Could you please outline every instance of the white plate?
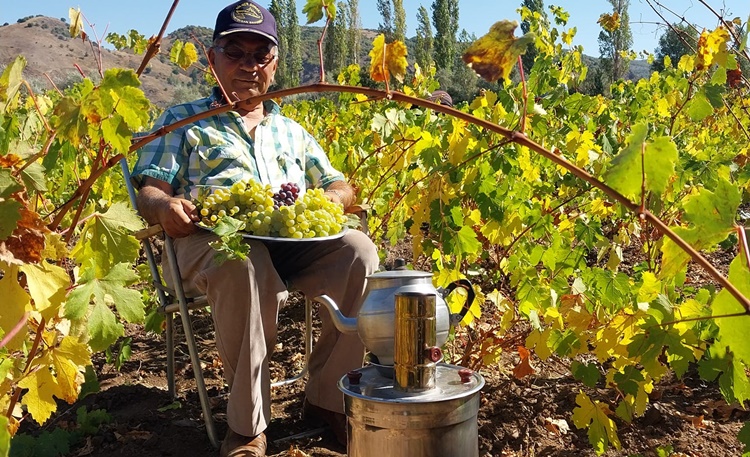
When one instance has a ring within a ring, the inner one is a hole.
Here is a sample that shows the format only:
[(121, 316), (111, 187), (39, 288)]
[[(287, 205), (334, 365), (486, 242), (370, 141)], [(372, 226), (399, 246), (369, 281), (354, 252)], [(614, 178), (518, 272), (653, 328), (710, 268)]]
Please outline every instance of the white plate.
[[(339, 233), (322, 237), (302, 238), (279, 237), (261, 236), (243, 232), (240, 232), (244, 239), (249, 239), (270, 242), (304, 242), (325, 241), (338, 239), (343, 237), (348, 230), (348, 227), (343, 227)], [(212, 228), (211, 228), (199, 223), (197, 226), (202, 229), (212, 231)]]

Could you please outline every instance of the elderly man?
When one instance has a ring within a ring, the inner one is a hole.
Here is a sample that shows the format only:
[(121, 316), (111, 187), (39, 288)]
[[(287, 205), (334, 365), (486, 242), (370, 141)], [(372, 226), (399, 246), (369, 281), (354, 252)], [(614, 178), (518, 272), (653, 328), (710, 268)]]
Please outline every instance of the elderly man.
[[(199, 186), (226, 186), (248, 177), (277, 188), (283, 183), (294, 182), (302, 189), (321, 187), (332, 201), (347, 207), (356, 199), (352, 188), (332, 165), (319, 144), (299, 124), (281, 115), (278, 105), (271, 101), (260, 103), (252, 98), (267, 93), (278, 65), (278, 42), (275, 20), (266, 9), (251, 1), (239, 1), (224, 8), (218, 15), (208, 58), (229, 101), (217, 87), (209, 97), (167, 109), (157, 122), (155, 129), (219, 105), (236, 102), (234, 109), (181, 127), (148, 144), (141, 150), (133, 172), (134, 182), (139, 188), (138, 207), (145, 220), (160, 224), (175, 241), (176, 253), (186, 289), (207, 295), (216, 329), (216, 342), (230, 391), (227, 414), (229, 429), (221, 448), (221, 456), (265, 456), (266, 439), (263, 433), (271, 420), (269, 358), (276, 341), (278, 309), (286, 302), (288, 282), (309, 297), (326, 293), (341, 305), (344, 313), (355, 317), (362, 299), (366, 277), (378, 267), (377, 250), (367, 235), (351, 229), (338, 239), (325, 241), (263, 243), (251, 239), (248, 260), (216, 264), (210, 243), (216, 236), (195, 226), (198, 216), (190, 197), (196, 197)], [(362, 365), (363, 348), (357, 336), (345, 336), (336, 331), (326, 313), (322, 313), (322, 332), (311, 356), (304, 409), (306, 419), (327, 421), (342, 444), (346, 438), (342, 396), (335, 384), (346, 372)]]

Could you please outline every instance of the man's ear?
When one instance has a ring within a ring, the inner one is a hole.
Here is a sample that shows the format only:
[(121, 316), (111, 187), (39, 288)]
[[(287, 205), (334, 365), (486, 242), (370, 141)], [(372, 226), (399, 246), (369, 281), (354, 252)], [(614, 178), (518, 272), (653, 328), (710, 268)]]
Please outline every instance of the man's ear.
[(215, 55), (215, 51), (213, 47), (209, 47), (211, 48), (208, 48), (208, 55), (207, 53), (208, 60), (211, 66), (214, 66), (214, 62), (216, 54)]

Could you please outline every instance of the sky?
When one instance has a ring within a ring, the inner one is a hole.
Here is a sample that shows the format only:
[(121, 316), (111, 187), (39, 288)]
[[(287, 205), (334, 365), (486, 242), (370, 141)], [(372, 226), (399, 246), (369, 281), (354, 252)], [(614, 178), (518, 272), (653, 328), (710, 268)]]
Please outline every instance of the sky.
[[(20, 18), (38, 14), (58, 18), (68, 18), (69, 7), (80, 8), (86, 18), (94, 27), (85, 24), (85, 29), (91, 36), (95, 31), (100, 37), (109, 32), (124, 34), (134, 28), (147, 37), (157, 34), (172, 4), (173, 0), (129, 0), (123, 1), (97, 0), (0, 0), (0, 24), (14, 23)], [(567, 27), (577, 27), (577, 32), (573, 44), (583, 46), (585, 54), (599, 56), (597, 37), (601, 29), (596, 21), (602, 13), (611, 12), (611, 5), (605, 0), (546, 0), (544, 4), (561, 6), (571, 14)], [(521, 21), (516, 11), (522, 0), (459, 0), (459, 32), (463, 29), (477, 37), (484, 35), (494, 22), (504, 19)], [(644, 0), (632, 0), (629, 11), (633, 38), (633, 50), (653, 52), (663, 31), (655, 23), (664, 23)], [(229, 4), (229, 0), (181, 0), (166, 32), (188, 25), (197, 25), (213, 28), (216, 15), (220, 9)], [(698, 0), (651, 0), (651, 4), (661, 3), (673, 12), (663, 12), (666, 18), (675, 23), (682, 16), (700, 27), (713, 28), (717, 25), (716, 17)], [(750, 15), (750, 0), (706, 0), (719, 13), (724, 12), (729, 19), (739, 16), (745, 23)], [(406, 16), (408, 38), (415, 35), (418, 7), (423, 4), (430, 13), (433, 0), (403, 0)], [(362, 28), (376, 29), (381, 20), (374, 0), (359, 0)], [(301, 12), (307, 0), (296, 0), (300, 22), (304, 25), (307, 17)], [(262, 5), (267, 6), (271, 0), (257, 0)], [(323, 20), (310, 25), (323, 26)], [(521, 35), (520, 27), (515, 34)]]

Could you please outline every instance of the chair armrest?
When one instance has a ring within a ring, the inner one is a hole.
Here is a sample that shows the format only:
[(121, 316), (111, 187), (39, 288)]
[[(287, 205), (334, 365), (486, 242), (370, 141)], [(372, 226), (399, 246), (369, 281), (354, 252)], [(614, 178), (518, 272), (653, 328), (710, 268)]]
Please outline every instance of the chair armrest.
[(150, 226), (135, 233), (134, 234), (135, 238), (140, 241), (162, 233), (163, 229), (160, 224), (156, 224)]

